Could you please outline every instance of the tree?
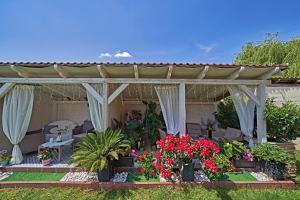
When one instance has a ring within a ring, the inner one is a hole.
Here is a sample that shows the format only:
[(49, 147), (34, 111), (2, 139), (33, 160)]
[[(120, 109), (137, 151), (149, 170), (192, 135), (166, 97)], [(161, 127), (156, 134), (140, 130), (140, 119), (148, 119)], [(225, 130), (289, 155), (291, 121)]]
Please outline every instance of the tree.
[(267, 33), (264, 41), (256, 42), (250, 42), (244, 45), (240, 53), (235, 57), (234, 63), (239, 64), (267, 64), (271, 65), (278, 64), (287, 64), (288, 62), (289, 68), (285, 72), (285, 77), (300, 77), (300, 37), (294, 38), (288, 41), (283, 41), (279, 39), (279, 33)]

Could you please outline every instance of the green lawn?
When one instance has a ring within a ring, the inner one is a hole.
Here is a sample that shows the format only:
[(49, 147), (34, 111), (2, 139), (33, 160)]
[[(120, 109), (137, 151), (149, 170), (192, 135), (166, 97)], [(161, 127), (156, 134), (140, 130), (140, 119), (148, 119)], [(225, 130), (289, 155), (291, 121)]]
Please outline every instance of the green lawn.
[(151, 178), (148, 180), (144, 177), (145, 176), (137, 172), (129, 172), (127, 177), (127, 181), (130, 182), (158, 182), (160, 181), (158, 176), (155, 178)]
[(194, 200), (198, 199), (209, 200), (281, 200), (293, 200), (300, 199), (300, 190), (284, 190), (278, 189), (256, 190), (238, 189), (240, 190), (232, 189), (218, 189), (198, 187), (160, 187), (162, 188), (142, 189), (134, 189), (111, 191), (97, 191), (74, 189), (60, 188), (38, 189), (0, 189), (0, 200), (53, 200), (87, 200), (104, 199), (111, 200), (120, 199), (137, 200), (174, 200), (189, 199)]
[(298, 151), (300, 150), (296, 151), (295, 155), (296, 161), (297, 171), (296, 176), (297, 174), (296, 179), (296, 183), (298, 183), (299, 185), (300, 181), (300, 151)]
[(228, 172), (230, 173), (225, 173), (225, 175), (219, 178), (218, 181), (255, 181), (258, 180), (249, 173), (250, 172), (236, 173), (232, 173)]
[(0, 181), (57, 181), (61, 179), (66, 173), (55, 173), (37, 172), (14, 172), (13, 174), (6, 178)]

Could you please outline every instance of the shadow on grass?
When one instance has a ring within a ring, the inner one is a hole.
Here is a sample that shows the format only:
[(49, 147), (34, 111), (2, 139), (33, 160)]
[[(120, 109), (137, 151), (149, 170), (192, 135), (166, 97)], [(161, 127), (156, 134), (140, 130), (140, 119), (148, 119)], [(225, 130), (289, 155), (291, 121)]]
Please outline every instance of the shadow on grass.
[(104, 199), (112, 200), (115, 199), (131, 199), (128, 197), (130, 197), (134, 194), (131, 192), (135, 189), (123, 189), (121, 190), (111, 190), (106, 192), (104, 196)]

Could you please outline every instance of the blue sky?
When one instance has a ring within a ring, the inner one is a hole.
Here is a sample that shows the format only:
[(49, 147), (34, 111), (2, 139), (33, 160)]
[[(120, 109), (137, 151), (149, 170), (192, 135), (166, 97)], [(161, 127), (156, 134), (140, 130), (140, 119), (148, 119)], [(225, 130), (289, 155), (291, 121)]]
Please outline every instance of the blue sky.
[(231, 63), (234, 57), (240, 50), (243, 44), (250, 41), (257, 41), (262, 40), (267, 32), (279, 32), (282, 39), (289, 39), (300, 35), (300, 1), (294, 0), (285, 1), (273, 0), (177, 0), (109, 0), (105, 1), (97, 0), (0, 0), (0, 61), (83, 61), (140, 62), (185, 62), (208, 63)]

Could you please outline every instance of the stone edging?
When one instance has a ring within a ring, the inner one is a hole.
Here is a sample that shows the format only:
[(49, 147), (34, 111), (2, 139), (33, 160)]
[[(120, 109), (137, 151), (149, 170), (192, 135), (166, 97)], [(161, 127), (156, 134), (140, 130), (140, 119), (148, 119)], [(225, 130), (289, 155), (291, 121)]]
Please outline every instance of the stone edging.
[(80, 182), (72, 182), (50, 181), (38, 181), (34, 182), (30, 181), (19, 181), (17, 182), (0, 182), (0, 189), (5, 188), (23, 188), (21, 187), (30, 188), (38, 188), (61, 187), (66, 187), (64, 188), (73, 187), (78, 187), (84, 189), (89, 189), (96, 190), (107, 189), (112, 190), (134, 188), (154, 188), (164, 186), (171, 186), (175, 187), (186, 186), (190, 186), (194, 187), (196, 186), (200, 186), (208, 188), (214, 187), (215, 188), (238, 188), (259, 189), (269, 188), (288, 189), (294, 189), (296, 184), (292, 181), (248, 181), (232, 182), (224, 181), (218, 182), (188, 183), (182, 183), (160, 182), (149, 182), (145, 183), (139, 182), (128, 183), (130, 182), (122, 183), (104, 182), (100, 183), (96, 182), (88, 182), (84, 183)]

